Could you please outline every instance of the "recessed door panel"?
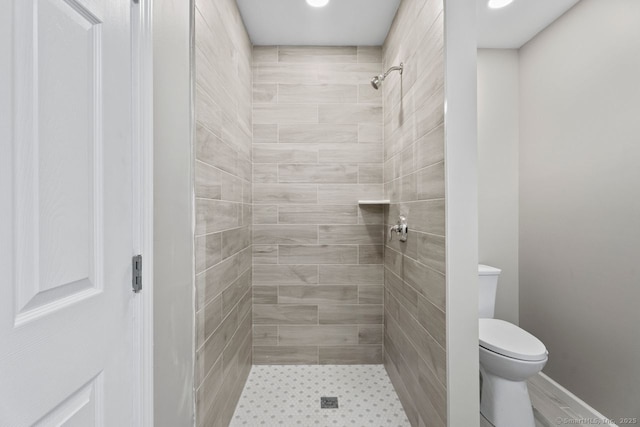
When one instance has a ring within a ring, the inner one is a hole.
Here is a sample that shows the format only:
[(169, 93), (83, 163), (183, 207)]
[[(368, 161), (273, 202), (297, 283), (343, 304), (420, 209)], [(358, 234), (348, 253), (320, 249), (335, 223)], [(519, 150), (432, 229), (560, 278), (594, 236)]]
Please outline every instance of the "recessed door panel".
[(15, 88), (15, 114), (19, 119), (16, 123), (14, 192), (16, 200), (15, 206), (16, 292), (15, 323), (19, 325), (77, 302), (98, 292), (102, 286), (102, 239), (103, 233), (102, 212), (102, 84), (101, 80), (102, 42), (101, 21), (81, 3), (63, 0), (34, 0), (16, 3), (17, 14), (22, 25), (16, 26), (16, 75), (21, 77)]

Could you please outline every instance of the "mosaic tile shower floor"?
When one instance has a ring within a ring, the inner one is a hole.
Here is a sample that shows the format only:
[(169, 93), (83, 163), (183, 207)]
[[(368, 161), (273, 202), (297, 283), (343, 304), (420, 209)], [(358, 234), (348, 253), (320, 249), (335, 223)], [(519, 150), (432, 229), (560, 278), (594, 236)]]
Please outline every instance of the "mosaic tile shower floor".
[[(299, 427), (310, 426), (355, 427), (359, 426), (384, 427), (406, 427), (410, 425), (397, 395), (383, 366), (379, 365), (296, 365), (292, 366), (268, 365), (253, 366), (230, 425), (234, 427), (239, 426), (276, 426)], [(338, 396), (339, 409), (320, 409), (320, 397)]]

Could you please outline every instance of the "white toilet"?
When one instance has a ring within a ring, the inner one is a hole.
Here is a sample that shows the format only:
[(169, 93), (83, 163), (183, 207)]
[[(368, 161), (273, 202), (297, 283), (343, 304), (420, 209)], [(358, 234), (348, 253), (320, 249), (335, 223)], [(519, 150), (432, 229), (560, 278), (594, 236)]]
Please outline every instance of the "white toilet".
[(528, 378), (542, 370), (548, 359), (548, 353), (543, 343), (535, 337), (517, 326), (505, 321), (493, 318), (497, 285), (501, 269), (479, 264), (478, 268), (479, 280), (479, 349), (480, 371), (482, 379), (480, 410), (483, 416), (496, 427), (535, 427), (533, 412), (526, 382)]

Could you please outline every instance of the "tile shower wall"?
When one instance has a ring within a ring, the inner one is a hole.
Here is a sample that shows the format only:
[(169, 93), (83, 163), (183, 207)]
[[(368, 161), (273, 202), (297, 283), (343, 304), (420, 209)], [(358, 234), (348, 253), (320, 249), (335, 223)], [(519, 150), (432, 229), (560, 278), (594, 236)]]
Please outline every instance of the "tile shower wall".
[(444, 80), (443, 57), (443, 0), (403, 0), (383, 48), (384, 68), (404, 62), (405, 67), (402, 79), (397, 73), (390, 76), (383, 87), (384, 105), (384, 190), (391, 203), (384, 216), (387, 227), (397, 222), (399, 214), (407, 216), (410, 231), (407, 242), (399, 242), (396, 238), (386, 243), (384, 264), (385, 268), (385, 365), (412, 425), (446, 426), (447, 401), (446, 393), (445, 252), (445, 208), (443, 116), (444, 108), (443, 84)]
[(228, 425), (251, 367), (251, 310), (251, 222), (252, 204), (251, 171), (252, 116), (251, 105), (251, 62), (252, 48), (234, 0), (195, 0), (195, 62), (196, 76), (195, 99), (196, 131), (194, 172), (196, 221), (195, 238), (196, 304), (196, 348), (195, 371), (196, 399), (196, 425), (201, 426)]
[(372, 89), (368, 80), (382, 70), (381, 48), (367, 47), (255, 47), (253, 59), (253, 193), (254, 197), (253, 236), (253, 360), (255, 364), (357, 364), (382, 362), (383, 316), (383, 212), (381, 206), (359, 207), (358, 199), (380, 199), (383, 194), (383, 117), (381, 92)]

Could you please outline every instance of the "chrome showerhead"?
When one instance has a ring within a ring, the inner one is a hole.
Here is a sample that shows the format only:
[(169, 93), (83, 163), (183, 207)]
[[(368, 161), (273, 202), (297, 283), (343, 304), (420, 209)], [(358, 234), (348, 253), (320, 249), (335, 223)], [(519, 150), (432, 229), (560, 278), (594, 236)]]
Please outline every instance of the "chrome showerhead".
[(399, 63), (401, 64), (398, 66), (391, 67), (386, 73), (376, 76), (374, 76), (371, 80), (371, 84), (374, 89), (378, 90), (382, 85), (384, 81), (389, 74), (394, 71), (399, 71), (402, 76), (403, 70), (403, 63)]
[(382, 84), (385, 78), (382, 74), (378, 76), (374, 76), (371, 80), (371, 84), (374, 89), (378, 90)]

